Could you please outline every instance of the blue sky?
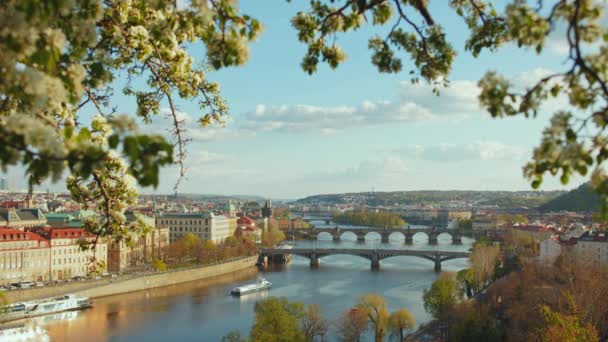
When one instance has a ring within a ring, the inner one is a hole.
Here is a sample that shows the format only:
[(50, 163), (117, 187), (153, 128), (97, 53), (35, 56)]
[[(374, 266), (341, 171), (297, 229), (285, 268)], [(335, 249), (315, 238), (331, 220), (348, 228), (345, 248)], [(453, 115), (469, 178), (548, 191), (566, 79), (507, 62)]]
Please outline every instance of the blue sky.
[[(305, 51), (290, 24), (291, 17), (306, 5), (308, 1), (265, 0), (261, 1), (242, 1), (242, 11), (260, 19), (266, 27), (259, 40), (251, 45), (250, 60), (245, 66), (210, 72), (209, 78), (218, 81), (233, 114), (227, 127), (191, 128), (187, 134), (194, 140), (188, 147), (188, 173), (178, 192), (226, 194), (254, 194), (279, 198), (293, 198), (322, 193), (377, 190), (384, 191), (433, 189), (526, 190), (531, 188), (520, 172), (537, 143), (552, 111), (560, 105), (559, 101), (547, 105), (546, 112), (533, 120), (518, 118), (494, 120), (478, 108), (476, 82), (489, 69), (497, 70), (524, 86), (549, 71), (564, 68), (563, 42), (553, 36), (542, 55), (506, 46), (495, 53), (484, 53), (475, 59), (463, 49), (468, 33), (462, 20), (442, 2), (433, 2), (431, 9), (436, 21), (444, 25), (449, 39), (458, 52), (451, 77), (452, 86), (436, 97), (427, 84), (411, 85), (406, 71), (413, 66), (404, 54), (404, 72), (400, 74), (380, 74), (371, 64), (367, 41), (372, 34), (385, 34), (387, 27), (367, 27), (337, 38), (349, 57), (336, 71), (322, 65), (312, 77), (302, 71), (299, 64)], [(142, 189), (147, 193), (171, 193), (177, 177), (176, 168), (166, 168), (159, 189)], [(181, 101), (178, 108), (190, 118), (198, 118), (196, 104)], [(120, 97), (118, 110), (132, 113), (135, 107), (133, 99)], [(204, 61), (204, 49), (194, 46), (191, 50), (197, 61)], [(556, 180), (547, 180), (544, 189), (562, 188)], [(160, 120), (152, 126), (159, 131), (169, 124)], [(567, 188), (580, 184), (580, 179)]]

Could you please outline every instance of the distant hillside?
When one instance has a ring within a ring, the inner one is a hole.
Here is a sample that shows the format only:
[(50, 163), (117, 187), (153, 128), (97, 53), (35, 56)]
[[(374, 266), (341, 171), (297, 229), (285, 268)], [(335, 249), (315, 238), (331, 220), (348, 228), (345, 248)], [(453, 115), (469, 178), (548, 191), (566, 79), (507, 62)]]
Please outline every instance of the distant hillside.
[(467, 202), (485, 206), (494, 206), (505, 209), (527, 207), (536, 207), (565, 193), (564, 191), (452, 191), (396, 191), (394, 192), (370, 192), (316, 195), (300, 199), (295, 202), (297, 204), (305, 204), (309, 205), (320, 204), (357, 204), (374, 206), (379, 205), (436, 204), (454, 201)]
[(539, 206), (539, 210), (543, 212), (573, 211), (580, 212), (595, 212), (599, 211), (600, 205), (600, 200), (597, 194), (592, 191), (590, 184), (586, 183), (579, 187), (548, 202)]

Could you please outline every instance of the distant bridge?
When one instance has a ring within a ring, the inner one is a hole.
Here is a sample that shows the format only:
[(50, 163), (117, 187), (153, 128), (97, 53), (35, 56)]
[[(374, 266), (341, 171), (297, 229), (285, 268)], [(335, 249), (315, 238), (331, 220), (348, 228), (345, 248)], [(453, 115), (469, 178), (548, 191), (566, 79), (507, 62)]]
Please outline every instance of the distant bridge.
[(368, 234), (372, 232), (380, 234), (382, 243), (388, 243), (390, 235), (394, 233), (401, 234), (404, 238), (406, 244), (412, 244), (414, 235), (418, 233), (425, 233), (428, 239), (429, 244), (437, 244), (437, 239), (440, 234), (446, 233), (451, 236), (453, 245), (462, 243), (462, 236), (460, 230), (456, 229), (438, 228), (408, 228), (381, 228), (356, 228), (348, 227), (342, 228), (337, 226), (333, 228), (316, 228), (297, 230), (290, 230), (286, 231), (287, 235), (294, 236), (299, 235), (309, 239), (318, 239), (320, 233), (327, 233), (331, 235), (333, 241), (340, 241), (343, 234), (349, 232), (356, 235), (358, 241), (363, 242)]
[(372, 269), (379, 269), (380, 265), (380, 260), (396, 256), (413, 256), (425, 259), (434, 262), (434, 267), (435, 271), (441, 271), (441, 263), (445, 261), (460, 258), (468, 258), (470, 252), (438, 251), (410, 250), (392, 249), (346, 249), (324, 248), (320, 249), (316, 248), (265, 248), (260, 250), (259, 257), (259, 262), (263, 264), (267, 258), (279, 257), (283, 260), (287, 260), (286, 255), (298, 255), (309, 259), (311, 267), (318, 267), (320, 258), (327, 256), (340, 254), (345, 255), (355, 255), (370, 260)]

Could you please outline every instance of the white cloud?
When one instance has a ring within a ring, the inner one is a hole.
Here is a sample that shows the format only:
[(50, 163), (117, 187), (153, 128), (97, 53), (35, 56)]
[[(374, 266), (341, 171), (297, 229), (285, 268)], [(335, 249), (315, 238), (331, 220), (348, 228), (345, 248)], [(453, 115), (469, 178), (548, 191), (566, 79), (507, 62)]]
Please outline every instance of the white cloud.
[(408, 145), (400, 148), (394, 149), (391, 152), (397, 153), (405, 157), (414, 158), (424, 160), (445, 162), (454, 161), (463, 161), (480, 160), (484, 161), (497, 160), (520, 160), (527, 155), (527, 149), (521, 146), (509, 145), (500, 142), (492, 141), (479, 141), (469, 144), (459, 145), (447, 143), (443, 143), (434, 145)]
[(387, 180), (399, 177), (408, 172), (408, 168), (406, 162), (400, 157), (390, 156), (382, 159), (365, 160), (351, 167), (334, 170), (328, 170), (324, 172), (317, 172), (306, 176), (301, 180), (308, 181), (318, 182), (341, 183), (358, 182), (362, 181)]
[(338, 132), (350, 128), (372, 126), (384, 124), (425, 121), (447, 119), (461, 119), (480, 112), (477, 102), (479, 90), (473, 81), (454, 81), (449, 88), (441, 89), (441, 95), (437, 96), (433, 94), (431, 86), (423, 83), (415, 84), (408, 82), (401, 82), (399, 88), (399, 95), (397, 101), (375, 101), (365, 100), (358, 105), (320, 106), (305, 104), (270, 106), (260, 104), (252, 111), (245, 114), (239, 123), (244, 130), (252, 131), (302, 132), (313, 131), (328, 134)]

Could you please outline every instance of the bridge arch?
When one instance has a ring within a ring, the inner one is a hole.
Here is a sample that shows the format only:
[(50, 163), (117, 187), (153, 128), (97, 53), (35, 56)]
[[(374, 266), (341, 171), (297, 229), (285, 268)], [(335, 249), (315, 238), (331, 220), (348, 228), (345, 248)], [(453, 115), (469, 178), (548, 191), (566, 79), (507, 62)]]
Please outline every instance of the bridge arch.
[(327, 241), (332, 240), (332, 234), (328, 232), (324, 231), (320, 232), (316, 235), (316, 240), (323, 241)]
[(394, 231), (389, 234), (389, 242), (390, 240), (397, 241), (404, 241), (406, 237), (405, 233), (401, 231)]

